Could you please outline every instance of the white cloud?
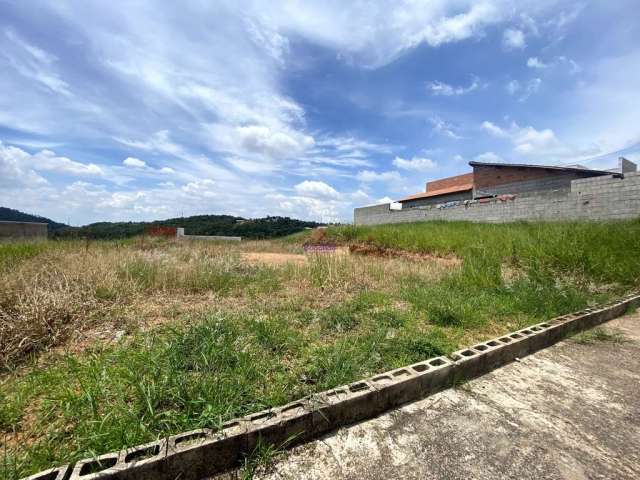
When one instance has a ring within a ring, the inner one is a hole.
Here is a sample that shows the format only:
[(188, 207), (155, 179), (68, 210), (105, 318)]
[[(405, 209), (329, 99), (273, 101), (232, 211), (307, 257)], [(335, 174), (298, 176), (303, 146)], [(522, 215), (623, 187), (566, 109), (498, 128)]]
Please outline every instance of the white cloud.
[(367, 201), (370, 199), (369, 195), (365, 192), (360, 189), (350, 194), (350, 198), (354, 201), (359, 203)]
[(261, 48), (283, 68), (285, 64), (285, 58), (289, 52), (290, 47), (288, 38), (268, 26), (268, 24), (247, 19), (247, 30), (252, 40), (257, 47)]
[(134, 140), (118, 137), (114, 137), (114, 140), (124, 145), (142, 150), (169, 154), (178, 157), (184, 157), (185, 153), (181, 147), (170, 140), (170, 135), (168, 129), (155, 132), (147, 141)]
[(374, 182), (382, 182), (397, 181), (402, 179), (401, 175), (396, 171), (377, 172), (369, 170), (365, 170), (358, 172), (356, 177), (359, 181), (367, 183)]
[(527, 65), (529, 68), (540, 69), (544, 69), (549, 67), (551, 65), (547, 64), (546, 64), (541, 61), (536, 57), (529, 57), (527, 61)]
[(389, 196), (385, 196), (376, 200), (376, 204), (384, 204), (391, 203), (394, 201)]
[(147, 166), (146, 162), (137, 158), (133, 157), (128, 157), (122, 162), (125, 166), (135, 168), (143, 168), (147, 167)]
[(58, 156), (53, 152), (49, 150), (44, 150), (32, 155), (30, 161), (36, 170), (50, 171), (73, 175), (103, 175), (105, 171), (99, 166), (92, 163), (86, 164), (74, 161), (66, 157)]
[(434, 96), (458, 96), (467, 94), (481, 87), (478, 77), (474, 77), (469, 86), (465, 87), (457, 86), (453, 86), (443, 82), (437, 81), (428, 82), (427, 87)]
[(300, 195), (304, 195), (323, 198), (323, 197), (336, 199), (340, 198), (340, 194), (331, 186), (321, 181), (314, 181), (306, 180), (294, 186), (295, 191)]
[(582, 72), (582, 68), (578, 63), (571, 59), (568, 59), (567, 61), (570, 67), (569, 72), (572, 74), (576, 74)]
[[(295, 3), (269, 3), (269, 19), (273, 27), (281, 32), (288, 32), (312, 40), (318, 44), (338, 50), (340, 58), (347, 62), (357, 63), (366, 67), (375, 68), (389, 63), (404, 53), (422, 44), (433, 47), (482, 36), (486, 28), (503, 20), (507, 15), (499, 1), (490, 0), (479, 3), (469, 0), (453, 3), (443, 0), (433, 0), (428, 2), (394, 1), (384, 1), (375, 4), (332, 0), (328, 2), (305, 2), (304, 9)], [(264, 3), (256, 2), (253, 7), (259, 9), (264, 8)]]
[(599, 153), (592, 145), (585, 147), (577, 147), (561, 142), (556, 136), (552, 129), (547, 128), (539, 130), (531, 126), (521, 127), (514, 122), (507, 128), (503, 128), (488, 121), (484, 121), (481, 128), (491, 135), (496, 137), (508, 139), (512, 143), (514, 154), (529, 157), (539, 157), (543, 162), (552, 163), (561, 159), (574, 158), (586, 158)]
[(316, 146), (327, 150), (334, 153), (338, 156), (345, 158), (361, 158), (374, 153), (383, 154), (392, 153), (393, 145), (372, 142), (360, 139), (353, 136), (323, 136), (318, 139)]
[(554, 133), (551, 129), (536, 130), (534, 127), (529, 126), (522, 128), (516, 128), (512, 134), (512, 139), (515, 145), (514, 151), (518, 153), (527, 154), (545, 154), (559, 146), (559, 142)]
[(5, 145), (0, 141), (0, 187), (33, 187), (49, 183), (32, 168), (31, 161), (31, 156), (26, 152), (16, 147)]
[(490, 134), (497, 137), (508, 137), (509, 135), (507, 131), (489, 121), (485, 121), (481, 124), (481, 128)]
[(6, 145), (0, 142), (0, 170), (3, 174), (3, 180), (27, 185), (32, 184), (43, 184), (48, 182), (38, 172), (51, 172), (59, 174), (75, 176), (99, 176), (104, 175), (104, 169), (93, 163), (86, 164), (74, 161), (66, 157), (58, 156), (52, 151), (45, 149), (33, 154), (14, 146)]
[(518, 49), (522, 49), (526, 47), (525, 36), (523, 31), (516, 29), (510, 28), (505, 30), (503, 34), (503, 45), (505, 49), (510, 50)]
[(314, 139), (310, 136), (291, 131), (278, 131), (265, 126), (252, 125), (250, 126), (242, 126), (236, 127), (235, 131), (239, 139), (241, 144), (248, 152), (263, 153), (276, 158), (289, 157), (298, 155), (314, 145)]
[(573, 75), (582, 72), (582, 67), (572, 59), (563, 55), (554, 57), (551, 61), (544, 62), (537, 57), (530, 57), (527, 61), (527, 67), (535, 69), (545, 69), (563, 67), (567, 70), (569, 74)]
[(425, 158), (414, 157), (411, 159), (404, 159), (400, 157), (396, 157), (393, 161), (393, 165), (400, 169), (416, 171), (423, 171), (435, 168), (437, 165), (437, 163), (431, 159)]
[(133, 209), (137, 205), (139, 205), (141, 199), (145, 197), (146, 193), (139, 191), (128, 193), (117, 192), (113, 193), (106, 199), (98, 203), (98, 207), (106, 208), (125, 209)]
[(516, 80), (512, 80), (507, 83), (507, 84), (505, 88), (510, 95), (513, 95), (519, 91), (521, 87), (520, 83)]
[(464, 138), (456, 132), (454, 126), (446, 121), (439, 117), (435, 116), (435, 117), (430, 118), (430, 122), (433, 126), (433, 131), (441, 135), (454, 140), (459, 140)]
[(4, 54), (7, 59), (15, 70), (26, 79), (33, 81), (40, 86), (44, 87), (52, 92), (65, 96), (71, 96), (68, 83), (61, 79), (59, 75), (54, 71), (54, 64), (58, 59), (53, 55), (27, 42), (11, 29), (5, 29), (4, 36), (8, 41), (8, 45), (0, 55)]
[(216, 193), (214, 189), (216, 184), (213, 180), (209, 179), (196, 180), (198, 181), (191, 182), (185, 185), (181, 188), (182, 192), (183, 192), (191, 196), (199, 197), (208, 198), (216, 197)]
[(532, 95), (538, 92), (543, 81), (539, 78), (533, 78), (527, 82), (526, 86), (524, 89), (523, 93), (519, 99), (520, 102), (525, 101)]

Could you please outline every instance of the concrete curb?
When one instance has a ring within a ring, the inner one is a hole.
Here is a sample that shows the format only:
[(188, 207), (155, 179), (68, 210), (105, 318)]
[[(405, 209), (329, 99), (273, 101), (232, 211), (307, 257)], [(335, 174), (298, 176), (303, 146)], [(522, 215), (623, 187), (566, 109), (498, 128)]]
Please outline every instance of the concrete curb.
[(182, 433), (159, 441), (80, 461), (73, 466), (69, 465), (41, 472), (25, 480), (137, 480), (163, 479), (198, 480), (235, 466), (254, 449), (260, 438), (266, 443), (276, 445), (300, 443), (317, 437), (336, 428), (373, 417), (391, 408), (416, 400), (461, 381), (481, 375), (507, 363), (554, 344), (569, 335), (592, 327), (624, 314), (628, 308), (640, 306), (640, 294), (631, 294), (615, 302), (565, 315), (455, 352), (449, 357), (438, 357), (376, 375), (370, 378), (313, 395), (280, 407), (263, 411), (228, 422), (218, 430), (205, 429)]

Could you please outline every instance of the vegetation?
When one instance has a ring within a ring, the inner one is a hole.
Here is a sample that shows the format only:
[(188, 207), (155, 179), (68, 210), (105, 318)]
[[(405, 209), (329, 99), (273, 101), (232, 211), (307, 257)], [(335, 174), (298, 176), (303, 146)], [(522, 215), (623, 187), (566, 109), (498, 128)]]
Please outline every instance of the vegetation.
[(150, 222), (106, 222), (96, 223), (77, 228), (71, 227), (58, 231), (56, 236), (66, 238), (88, 237), (94, 239), (113, 239), (126, 238), (143, 234), (148, 227), (158, 226), (181, 227), (185, 228), (185, 232), (190, 235), (216, 235), (239, 236), (250, 239), (264, 239), (284, 236), (299, 232), (307, 228), (313, 228), (319, 225), (318, 223), (293, 219), (286, 217), (268, 217), (257, 219), (247, 219), (225, 215), (201, 215)]
[[(249, 253), (301, 254), (308, 232), (281, 239), (227, 244), (200, 242), (175, 242), (159, 239), (112, 241), (48, 241), (33, 249), (29, 244), (0, 245), (0, 374), (0, 428), (4, 434), (0, 478), (18, 478), (52, 466), (199, 427), (216, 426), (227, 420), (393, 368), (412, 363), (622, 294), (637, 287), (640, 269), (639, 221), (610, 224), (519, 224), (515, 225), (427, 224), (362, 228), (344, 227), (328, 229), (328, 240), (354, 245), (363, 243), (378, 246), (381, 256), (337, 254), (312, 256), (289, 264), (250, 261)], [(266, 449), (247, 461), (248, 476), (272, 452)], [(398, 248), (413, 251), (416, 257), (397, 256)]]
[(431, 222), (373, 227), (344, 227), (330, 230), (331, 237), (342, 242), (365, 242), (388, 248), (431, 253), (439, 255), (456, 255), (472, 263), (482, 262), (481, 270), (496, 275), (501, 266), (522, 269), (531, 277), (555, 275), (559, 273), (579, 281), (604, 283), (613, 282), (628, 286), (637, 284), (640, 270), (640, 243), (637, 239), (640, 232), (640, 220), (618, 222), (590, 223), (541, 223), (477, 224), (465, 222)]
[(216, 235), (239, 236), (249, 239), (266, 239), (286, 236), (322, 225), (316, 222), (293, 219), (288, 217), (270, 216), (264, 218), (250, 219), (226, 215), (201, 215), (148, 222), (104, 222), (94, 223), (80, 227), (73, 227), (42, 217), (28, 214), (8, 208), (0, 207), (0, 221), (42, 222), (49, 224), (49, 233), (52, 238), (75, 239), (81, 238), (100, 239), (123, 239), (144, 234), (147, 228), (159, 226), (184, 227), (188, 235)]
[(599, 327), (597, 327), (590, 330), (578, 333), (572, 337), (574, 341), (580, 344), (587, 345), (599, 342), (608, 342), (616, 344), (620, 344), (628, 341), (623, 333), (618, 331), (613, 331)]

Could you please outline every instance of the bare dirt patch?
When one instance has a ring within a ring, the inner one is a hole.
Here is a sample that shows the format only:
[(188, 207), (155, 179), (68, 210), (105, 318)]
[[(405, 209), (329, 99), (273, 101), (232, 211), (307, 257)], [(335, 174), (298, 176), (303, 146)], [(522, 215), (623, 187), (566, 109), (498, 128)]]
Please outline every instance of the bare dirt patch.
[(274, 253), (266, 252), (248, 252), (241, 254), (243, 260), (248, 263), (253, 265), (260, 264), (273, 265), (296, 264), (301, 265), (307, 263), (307, 257), (302, 254)]
[(375, 245), (363, 243), (364, 244), (353, 244), (349, 246), (349, 252), (353, 254), (366, 255), (390, 258), (402, 258), (415, 261), (426, 261), (435, 262), (444, 266), (451, 267), (456, 267), (462, 265), (462, 259), (453, 255), (449, 256), (439, 256), (428, 253), (413, 252), (402, 250), (391, 249)]
[(305, 265), (308, 261), (310, 255), (333, 256), (349, 255), (349, 250), (345, 247), (337, 247), (334, 251), (323, 253), (300, 254), (273, 252), (245, 252), (241, 253), (242, 259), (246, 262), (253, 265), (261, 264), (266, 265), (273, 265), (278, 266), (288, 264)]

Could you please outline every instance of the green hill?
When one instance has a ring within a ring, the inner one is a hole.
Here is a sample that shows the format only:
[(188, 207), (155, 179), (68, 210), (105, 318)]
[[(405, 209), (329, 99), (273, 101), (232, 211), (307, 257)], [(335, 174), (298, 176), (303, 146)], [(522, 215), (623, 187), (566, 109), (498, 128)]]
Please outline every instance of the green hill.
[(124, 238), (142, 234), (147, 227), (159, 226), (184, 227), (187, 235), (219, 235), (240, 236), (244, 238), (260, 239), (284, 236), (321, 225), (316, 222), (303, 221), (286, 217), (269, 217), (254, 219), (248, 219), (226, 215), (199, 215), (188, 217), (171, 219), (149, 222), (103, 222), (90, 224), (82, 227), (65, 229), (57, 233), (58, 236), (87, 236), (91, 238), (107, 239)]
[(294, 219), (287, 217), (271, 216), (255, 219), (248, 219), (227, 215), (201, 215), (148, 222), (102, 222), (94, 223), (80, 227), (73, 227), (42, 217), (25, 213), (0, 206), (0, 220), (48, 223), (50, 234), (54, 237), (60, 238), (69, 237), (88, 237), (98, 239), (110, 239), (125, 238), (142, 234), (147, 227), (158, 226), (184, 227), (187, 234), (192, 235), (221, 235), (240, 236), (245, 238), (260, 239), (284, 236), (321, 225), (315, 222)]

